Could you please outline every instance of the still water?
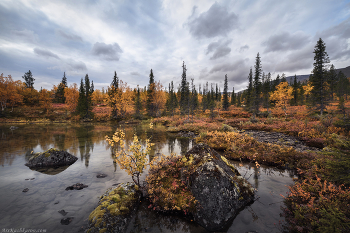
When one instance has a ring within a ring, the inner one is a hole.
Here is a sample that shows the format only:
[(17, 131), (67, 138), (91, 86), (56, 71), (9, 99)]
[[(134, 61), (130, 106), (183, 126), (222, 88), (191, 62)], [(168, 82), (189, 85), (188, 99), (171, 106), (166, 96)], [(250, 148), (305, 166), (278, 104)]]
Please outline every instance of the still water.
[[(1, 231), (15, 229), (43, 229), (47, 232), (81, 232), (87, 224), (90, 212), (97, 206), (98, 198), (110, 187), (118, 183), (131, 182), (131, 178), (113, 162), (111, 152), (105, 139), (106, 135), (111, 136), (118, 129), (123, 128), (126, 133), (126, 140), (130, 142), (135, 133), (142, 139), (150, 138), (154, 145), (151, 157), (158, 153), (168, 154), (173, 153), (182, 154), (192, 147), (193, 142), (187, 139), (175, 137), (176, 135), (167, 133), (163, 127), (157, 127), (152, 130), (143, 125), (123, 126), (104, 124), (71, 125), (67, 124), (35, 125), (22, 124), (10, 129), (10, 125), (0, 125), (1, 138), (0, 143), (0, 226)], [(242, 210), (232, 223), (227, 232), (245, 232), (249, 231), (266, 232), (280, 232), (274, 224), (285, 219), (278, 216), (281, 212), (280, 208), (283, 204), (281, 194), (285, 195), (288, 190), (287, 186), (293, 183), (293, 176), (290, 172), (267, 167), (256, 168), (251, 164), (244, 164), (234, 163), (238, 169), (257, 190), (257, 199), (254, 203)], [(159, 215), (151, 212), (147, 207), (147, 203), (142, 203), (136, 216), (132, 221), (127, 232), (207, 232), (206, 230), (192, 222), (187, 221), (179, 217)], [(53, 147), (65, 150), (78, 157), (78, 161), (69, 166), (58, 169), (50, 169), (32, 170), (24, 165), (30, 156), (31, 152), (41, 152)], [(64, 190), (75, 183), (82, 183), (89, 186), (81, 190)], [(67, 225), (62, 224), (61, 219), (70, 218), (71, 222)], [(101, 173), (106, 174), (106, 178), (97, 178), (96, 176)], [(58, 212), (62, 210), (66, 211), (66, 216)], [(21, 192), (27, 188), (29, 192)], [(142, 178), (147, 174), (147, 169)]]

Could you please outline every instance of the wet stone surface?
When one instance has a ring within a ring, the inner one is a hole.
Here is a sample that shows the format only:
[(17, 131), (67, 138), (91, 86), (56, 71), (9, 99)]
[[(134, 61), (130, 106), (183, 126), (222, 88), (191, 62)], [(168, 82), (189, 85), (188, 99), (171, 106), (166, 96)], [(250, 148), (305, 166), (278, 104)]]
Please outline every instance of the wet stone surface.
[(308, 151), (321, 151), (321, 149), (314, 147), (310, 147), (308, 146), (302, 141), (296, 137), (290, 136), (282, 133), (276, 132), (257, 131), (253, 130), (247, 130), (239, 132), (245, 134), (246, 134), (252, 137), (258, 141), (261, 142), (266, 143), (277, 144), (277, 145), (293, 147), (296, 150), (301, 152)]

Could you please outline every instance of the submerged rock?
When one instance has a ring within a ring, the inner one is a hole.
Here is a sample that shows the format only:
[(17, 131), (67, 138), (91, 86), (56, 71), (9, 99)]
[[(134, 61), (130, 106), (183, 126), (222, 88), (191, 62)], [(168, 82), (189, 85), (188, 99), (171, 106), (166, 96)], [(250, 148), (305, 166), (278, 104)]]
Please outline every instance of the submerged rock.
[(75, 156), (65, 151), (52, 148), (44, 152), (35, 153), (31, 158), (30, 156), (28, 163), (24, 164), (27, 166), (31, 168), (53, 167), (56, 167), (70, 165), (74, 163), (78, 158)]
[(196, 168), (191, 175), (189, 187), (193, 195), (198, 202), (197, 208), (193, 215), (196, 222), (205, 228), (210, 231), (219, 231), (225, 229), (242, 208), (254, 200), (254, 189), (224, 157), (220, 155), (212, 148), (204, 144), (201, 143), (196, 145), (184, 155), (188, 158), (193, 157), (193, 162)]
[(61, 219), (61, 224), (64, 225), (69, 225), (72, 221), (74, 218), (72, 217), (68, 217), (70, 218), (65, 218)]
[(88, 187), (88, 185), (85, 185), (81, 183), (77, 183), (71, 186), (68, 186), (66, 189), (66, 191), (71, 190), (80, 190), (84, 188)]
[(63, 210), (58, 211), (58, 213), (62, 214), (64, 216), (69, 212), (66, 212), (66, 211), (62, 209)]
[(136, 185), (131, 183), (121, 183), (116, 187), (108, 189), (105, 194), (101, 196), (97, 208), (90, 214), (89, 219), (89, 225), (85, 232), (88, 233), (106, 232), (117, 233), (121, 233), (125, 232), (129, 223), (131, 219), (135, 214), (141, 198), (141, 195)]
[(102, 173), (100, 174), (99, 174), (95, 177), (99, 178), (103, 178), (107, 177), (107, 175)]

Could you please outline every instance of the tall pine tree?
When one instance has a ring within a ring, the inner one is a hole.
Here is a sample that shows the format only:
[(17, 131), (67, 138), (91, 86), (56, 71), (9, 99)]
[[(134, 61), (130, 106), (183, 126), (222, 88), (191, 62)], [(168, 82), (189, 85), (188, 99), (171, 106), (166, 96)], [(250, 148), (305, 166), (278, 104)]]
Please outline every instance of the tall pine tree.
[(234, 91), (234, 87), (233, 87), (231, 95), (231, 105), (235, 105), (236, 103), (236, 96)]
[(186, 114), (189, 109), (188, 110), (189, 95), (188, 97), (189, 92), (188, 88), (189, 90), (188, 84), (186, 80), (186, 72), (187, 70), (185, 65), (183, 61), (183, 65), (182, 67), (183, 71), (182, 76), (180, 87), (180, 106), (181, 114)]
[(228, 83), (227, 74), (225, 75), (224, 84), (223, 100), (223, 101), (222, 105), (224, 110), (227, 111), (229, 107), (229, 103), (228, 90)]
[(81, 117), (83, 117), (85, 113), (86, 107), (85, 89), (84, 83), (82, 78), (81, 81), (79, 89), (79, 94), (77, 107), (77, 111)]
[(135, 116), (134, 114), (135, 119), (140, 119), (144, 118), (142, 116), (142, 104), (140, 92), (139, 86), (137, 86), (137, 90), (135, 90), (136, 94), (135, 95), (134, 106), (135, 112)]
[(147, 93), (147, 103), (146, 101), (147, 107), (147, 111), (149, 116), (155, 116), (155, 110), (153, 101), (155, 89), (155, 83), (154, 78), (153, 71), (151, 68), (149, 78), (149, 83)]
[(77, 105), (78, 112), (82, 118), (86, 118), (89, 119), (92, 117), (91, 114), (91, 98), (93, 91), (93, 87), (90, 83), (90, 81), (87, 73), (84, 80), (84, 83), (82, 78), (79, 90), (78, 107)]
[(34, 79), (31, 71), (30, 70), (24, 74), (25, 75), (21, 77), (25, 80), (26, 87), (29, 88), (33, 88), (34, 83), (35, 79)]
[(292, 105), (296, 106), (297, 105), (298, 105), (299, 98), (298, 93), (299, 95), (298, 88), (299, 86), (297, 81), (297, 77), (296, 75), (294, 76), (293, 87), (292, 85), (293, 89), (292, 96), (293, 94)]
[(65, 103), (65, 99), (64, 94), (65, 89), (67, 86), (67, 79), (65, 75), (65, 71), (61, 82), (58, 86), (55, 94), (55, 101), (58, 103)]
[(326, 46), (323, 40), (320, 38), (317, 42), (313, 53), (315, 54), (314, 57), (314, 63), (313, 74), (310, 78), (311, 86), (312, 84), (313, 88), (311, 92), (312, 98), (317, 110), (320, 110), (320, 114), (323, 115), (324, 110), (326, 110), (326, 107), (328, 103), (328, 97), (329, 97), (327, 89), (327, 75), (326, 64), (330, 62), (329, 61), (328, 55), (326, 51)]
[(332, 64), (328, 73), (328, 82), (330, 90), (330, 97), (332, 101), (334, 100), (334, 96), (336, 87), (337, 86), (338, 78), (337, 73), (336, 73), (334, 65)]
[(262, 69), (261, 65), (261, 61), (259, 53), (258, 53), (256, 58), (255, 67), (254, 80), (253, 85), (254, 91), (253, 98), (254, 112), (256, 115), (259, 111), (260, 101), (261, 83)]
[(252, 103), (253, 87), (253, 75), (252, 68), (250, 68), (250, 71), (248, 77), (248, 87), (246, 91), (246, 97), (245, 106), (247, 110), (251, 110)]
[(119, 78), (117, 75), (116, 71), (115, 71), (113, 79), (108, 92), (109, 99), (110, 99), (109, 103), (112, 109), (112, 116), (110, 116), (114, 119), (117, 119), (118, 117), (118, 109), (116, 105), (117, 100), (118, 101), (117, 97), (119, 89)]

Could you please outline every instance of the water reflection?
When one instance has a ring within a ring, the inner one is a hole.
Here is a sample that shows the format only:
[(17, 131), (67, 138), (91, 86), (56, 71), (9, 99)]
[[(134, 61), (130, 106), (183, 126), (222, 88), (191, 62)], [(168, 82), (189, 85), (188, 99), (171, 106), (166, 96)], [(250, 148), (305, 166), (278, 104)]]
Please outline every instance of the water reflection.
[(68, 166), (64, 166), (53, 168), (55, 167), (45, 168), (29, 168), (34, 171), (35, 171), (48, 175), (56, 175), (66, 170), (70, 165), (66, 165)]
[[(0, 125), (1, 138), (0, 143), (0, 162), (2, 166), (0, 173), (2, 180), (0, 184), (0, 226), (7, 228), (45, 228), (50, 232), (76, 232), (87, 224), (88, 215), (97, 205), (98, 199), (112, 184), (131, 181), (130, 177), (113, 162), (114, 158), (105, 136), (111, 137), (118, 127), (106, 124), (64, 125), (27, 125), (20, 125), (14, 130), (10, 130), (10, 125)], [(279, 217), (280, 209), (283, 199), (279, 194), (285, 194), (288, 189), (286, 185), (292, 184), (293, 173), (263, 166), (257, 168), (251, 164), (244, 164), (234, 163), (237, 168), (257, 190), (257, 200), (250, 206), (244, 209), (234, 220), (227, 232), (245, 232), (249, 231), (268, 232), (279, 232), (273, 224), (284, 218)], [(205, 233), (205, 229), (180, 217), (158, 215), (150, 211), (147, 207), (147, 203), (142, 203), (139, 211), (129, 228), (129, 232), (178, 232)], [(132, 143), (134, 133), (143, 141), (149, 138), (155, 145), (152, 151), (151, 158), (158, 153), (168, 155), (172, 153), (184, 153), (192, 147), (193, 141), (183, 138), (177, 139), (175, 134), (169, 134), (161, 127), (151, 130), (147, 125), (125, 126), (120, 127), (125, 131), (127, 144)], [(81, 159), (70, 166), (57, 169), (46, 169), (32, 170), (23, 165), (33, 152), (40, 152), (53, 147), (66, 150)], [(62, 217), (58, 211), (63, 209), (69, 214), (65, 217), (75, 217), (67, 227), (60, 224)], [(90, 187), (77, 191), (67, 192), (65, 188), (75, 183), (83, 183)], [(95, 177), (100, 173), (108, 174), (107, 178), (99, 179)], [(26, 188), (30, 189), (26, 194), (21, 191)], [(26, 181), (27, 178), (36, 178), (32, 180)], [(147, 173), (146, 169), (143, 179)]]

